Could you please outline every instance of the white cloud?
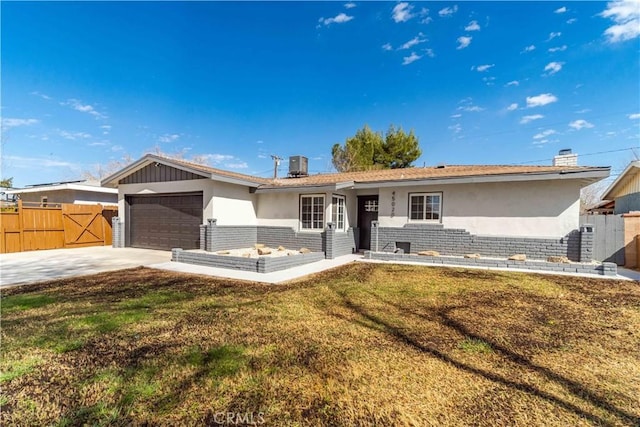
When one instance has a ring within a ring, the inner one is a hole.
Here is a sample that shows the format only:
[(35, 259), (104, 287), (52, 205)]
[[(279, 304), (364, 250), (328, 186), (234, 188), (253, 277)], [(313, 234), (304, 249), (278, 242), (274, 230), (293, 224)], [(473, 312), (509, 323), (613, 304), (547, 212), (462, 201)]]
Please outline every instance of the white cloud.
[(548, 41), (553, 40), (553, 39), (561, 36), (563, 34), (560, 32), (552, 32), (549, 34), (549, 38), (545, 41)]
[(569, 123), (569, 127), (570, 127), (576, 130), (580, 130), (584, 128), (592, 128), (595, 126), (594, 125), (585, 120), (581, 119), (579, 119)]
[(561, 70), (564, 63), (560, 62), (551, 62), (545, 66), (544, 71), (548, 72), (549, 75), (553, 75)]
[(235, 162), (231, 163), (225, 163), (224, 166), (230, 169), (246, 169), (248, 168), (248, 164), (245, 162)]
[(264, 154), (258, 154), (258, 156), (257, 157), (262, 159), (266, 159), (268, 156)]
[(609, 18), (613, 20), (615, 24), (606, 29), (604, 33), (610, 43), (614, 43), (633, 39), (640, 36), (640, 2), (637, 0), (623, 0), (621, 1), (615, 1), (607, 3), (607, 8), (599, 15), (605, 18)]
[(104, 146), (108, 144), (105, 142), (93, 142), (86, 144), (89, 146)]
[(455, 123), (457, 124), (451, 125), (447, 128), (452, 131), (453, 131), (454, 134), (460, 134), (458, 133), (462, 132), (462, 127), (459, 123)]
[(472, 40), (472, 37), (470, 36), (460, 36), (462, 37), (458, 37), (457, 41), (459, 44), (457, 47), (458, 50), (463, 49), (469, 46)]
[(112, 128), (112, 126), (110, 125), (101, 125), (100, 128), (106, 130), (111, 130)]
[(558, 101), (557, 97), (550, 93), (544, 93), (546, 94), (541, 94), (537, 96), (529, 97), (526, 98), (527, 107), (530, 108), (542, 106), (553, 103)]
[(511, 104), (506, 108), (508, 112), (509, 111), (513, 111), (517, 109), (518, 108), (518, 104), (517, 103), (513, 103)]
[(69, 140), (86, 139), (91, 138), (91, 135), (87, 133), (83, 132), (70, 132), (62, 130), (58, 130), (58, 134), (62, 137)]
[(345, 3), (344, 6), (347, 9), (355, 8), (357, 6), (356, 4), (352, 2), (347, 2), (349, 3)]
[(412, 63), (422, 58), (422, 56), (420, 55), (418, 55), (414, 52), (412, 52), (410, 56), (406, 57), (403, 57), (403, 60), (402, 65), (407, 65)]
[(423, 33), (419, 33), (417, 36), (403, 44), (402, 46), (397, 49), (400, 50), (404, 50), (409, 49), (414, 46), (418, 44), (423, 43), (427, 41), (428, 40), (423, 37)]
[(554, 13), (559, 14), (561, 14), (567, 12), (567, 8), (564, 6), (562, 7), (561, 7), (555, 10)]
[(8, 118), (2, 118), (1, 125), (3, 132), (15, 127), (27, 126), (33, 125), (39, 123), (39, 120), (30, 118), (31, 119)]
[(477, 21), (473, 20), (465, 27), (465, 31), (480, 31), (481, 27), (479, 25)]
[(463, 115), (461, 114), (457, 113), (459, 114), (454, 114), (449, 117), (451, 118), (459, 118)]
[(426, 8), (422, 8), (418, 14), (418, 16), (422, 18), (420, 21), (421, 24), (428, 24), (434, 20), (429, 16), (428, 17), (429, 11), (430, 10)]
[(633, 113), (635, 114), (630, 114), (629, 113), (628, 118), (632, 120), (639, 119), (640, 119), (640, 113)]
[(113, 152), (122, 151), (124, 150), (124, 147), (120, 145), (113, 145), (111, 148), (112, 153)]
[(165, 143), (170, 143), (175, 141), (179, 139), (181, 135), (177, 134), (163, 134), (165, 135), (162, 135), (158, 138), (158, 142)]
[(425, 54), (431, 58), (435, 57), (435, 53), (434, 53), (433, 49), (427, 48), (428, 49), (424, 49)]
[(567, 20), (566, 23), (568, 24), (572, 24), (576, 22), (577, 20), (577, 18), (571, 18)]
[(411, 13), (413, 6), (406, 2), (402, 2), (393, 7), (392, 14), (392, 18), (396, 23), (405, 22), (409, 20), (415, 16), (415, 15)]
[(530, 45), (526, 47), (525, 47), (523, 51), (524, 52), (530, 52), (536, 49), (535, 45)]
[(451, 7), (446, 7), (442, 9), (438, 12), (439, 16), (443, 17), (447, 17), (451, 16), (458, 11), (458, 7), (459, 6), (455, 5)]
[(353, 16), (349, 16), (344, 13), (340, 13), (334, 17), (328, 18), (320, 18), (319, 22), (327, 26), (335, 23), (339, 24), (348, 22), (353, 19)]
[(473, 65), (471, 69), (474, 70), (474, 69), (479, 72), (484, 72), (495, 66), (495, 64), (483, 64), (485, 65), (474, 66)]
[(552, 129), (547, 129), (549, 130), (545, 130), (533, 136), (533, 140), (534, 139), (538, 140), (543, 139), (549, 136), (557, 133), (556, 131)]
[(509, 82), (505, 85), (508, 86), (519, 86), (519, 81), (515, 80)]
[(580, 110), (573, 112), (576, 114), (583, 114), (591, 111), (592, 110), (588, 108), (584, 108)]
[(43, 99), (47, 100), (51, 100), (53, 99), (49, 96), (45, 94), (43, 94), (37, 91), (36, 91), (29, 93), (32, 95), (37, 96)]
[(387, 43), (381, 46), (383, 50), (387, 51), (391, 51), (393, 48), (391, 44), (389, 43)]
[(535, 120), (538, 120), (544, 118), (544, 116), (540, 114), (535, 114), (533, 115), (527, 115), (522, 117), (520, 121), (520, 124), (526, 124)]
[(103, 119), (108, 117), (106, 115), (98, 111), (91, 105), (87, 104), (83, 104), (80, 100), (74, 99), (70, 99), (65, 102), (59, 103), (64, 106), (69, 106), (74, 110), (92, 115), (96, 118)]
[(467, 105), (469, 106), (462, 106), (458, 107), (458, 110), (462, 111), (471, 112), (479, 112), (484, 111), (484, 108), (477, 106), (471, 105)]
[(230, 155), (216, 154), (205, 154), (201, 156), (204, 160), (213, 164), (221, 164), (219, 163), (230, 161), (234, 159), (234, 156)]
[(567, 45), (562, 45), (562, 46), (551, 48), (548, 49), (548, 51), (552, 53), (564, 51), (567, 49)]
[(19, 168), (29, 169), (33, 170), (45, 168), (60, 167), (66, 167), (74, 169), (81, 169), (78, 164), (45, 157), (26, 157), (9, 155), (5, 156), (5, 160), (10, 161), (12, 167)]

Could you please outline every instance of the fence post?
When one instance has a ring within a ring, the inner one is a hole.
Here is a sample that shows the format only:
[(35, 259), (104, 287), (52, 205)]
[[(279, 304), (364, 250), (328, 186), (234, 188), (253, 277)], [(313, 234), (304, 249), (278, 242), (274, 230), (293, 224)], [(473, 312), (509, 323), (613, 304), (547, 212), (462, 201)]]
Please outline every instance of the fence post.
[(23, 220), (24, 222), (23, 209), (23, 204), (21, 199), (18, 199), (18, 216), (19, 234), (20, 252), (24, 251), (24, 225)]
[(580, 227), (580, 256), (579, 261), (587, 263), (593, 261), (594, 228), (593, 224), (585, 224)]
[(379, 221), (375, 220), (371, 222), (371, 226), (372, 228), (375, 232), (375, 252), (378, 252), (379, 250)]

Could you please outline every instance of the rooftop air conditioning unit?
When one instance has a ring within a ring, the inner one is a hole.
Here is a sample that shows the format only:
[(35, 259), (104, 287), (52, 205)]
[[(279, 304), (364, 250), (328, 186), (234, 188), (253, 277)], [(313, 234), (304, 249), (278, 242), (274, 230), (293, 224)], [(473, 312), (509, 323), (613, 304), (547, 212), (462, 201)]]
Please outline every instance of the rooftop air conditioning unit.
[(297, 177), (308, 176), (308, 158), (303, 156), (291, 156), (289, 159), (289, 174), (288, 172), (289, 177)]

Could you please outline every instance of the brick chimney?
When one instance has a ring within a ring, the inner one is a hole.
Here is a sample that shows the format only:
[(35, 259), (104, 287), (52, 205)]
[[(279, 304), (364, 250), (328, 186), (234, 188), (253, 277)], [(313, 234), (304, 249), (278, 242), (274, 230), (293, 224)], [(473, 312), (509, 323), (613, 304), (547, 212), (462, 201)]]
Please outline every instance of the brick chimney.
[(558, 155), (554, 156), (552, 164), (554, 166), (578, 166), (578, 154), (573, 154), (571, 149), (563, 149), (559, 151)]

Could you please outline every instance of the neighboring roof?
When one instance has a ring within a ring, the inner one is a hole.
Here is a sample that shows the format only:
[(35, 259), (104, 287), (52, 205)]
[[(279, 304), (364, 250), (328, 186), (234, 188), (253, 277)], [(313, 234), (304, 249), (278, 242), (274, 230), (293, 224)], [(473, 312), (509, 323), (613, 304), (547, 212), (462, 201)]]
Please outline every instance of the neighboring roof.
[(69, 190), (92, 192), (100, 193), (117, 194), (117, 189), (111, 188), (100, 187), (98, 183), (83, 181), (72, 181), (68, 182), (44, 184), (32, 185), (23, 188), (13, 189), (5, 191), (8, 194), (16, 194), (33, 193), (45, 191), (50, 192), (50, 191)]
[(614, 199), (619, 196), (616, 194), (628, 183), (632, 180), (635, 179), (638, 174), (640, 174), (640, 160), (636, 160), (629, 163), (622, 173), (618, 177), (605, 191), (602, 197), (603, 200), (610, 200)]
[(305, 177), (273, 179), (257, 177), (223, 170), (182, 160), (178, 160), (152, 154), (148, 154), (137, 161), (103, 180), (101, 185), (116, 186), (121, 179), (150, 164), (156, 162), (188, 171), (210, 179), (244, 185), (255, 188), (256, 192), (287, 191), (295, 189), (305, 189), (324, 188), (328, 189), (357, 188), (447, 183), (519, 181), (558, 179), (582, 179), (585, 185), (609, 176), (610, 167), (545, 166), (481, 165), (463, 165), (376, 170), (368, 171), (310, 175)]
[(603, 200), (585, 210), (590, 211), (594, 211), (600, 209), (614, 209), (615, 205), (615, 201), (613, 200)]
[(158, 163), (169, 166), (188, 171), (201, 176), (214, 180), (244, 185), (255, 188), (269, 180), (252, 176), (224, 170), (210, 167), (205, 165), (195, 163), (166, 157), (154, 154), (147, 154), (140, 159), (101, 181), (102, 186), (116, 187), (120, 180), (136, 171), (154, 163)]

